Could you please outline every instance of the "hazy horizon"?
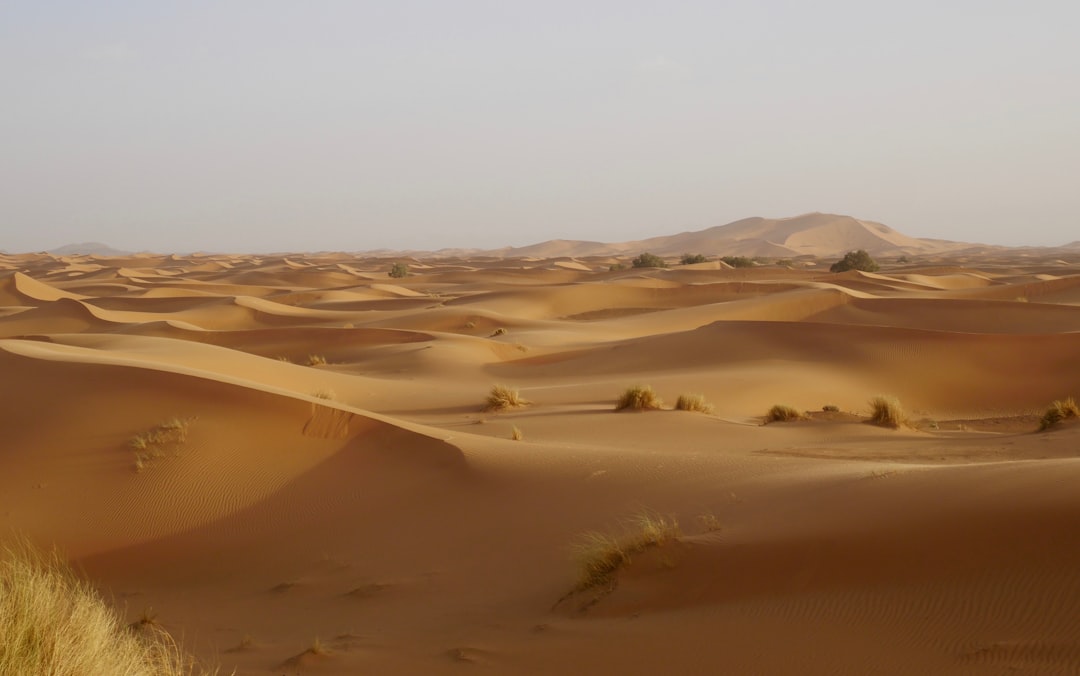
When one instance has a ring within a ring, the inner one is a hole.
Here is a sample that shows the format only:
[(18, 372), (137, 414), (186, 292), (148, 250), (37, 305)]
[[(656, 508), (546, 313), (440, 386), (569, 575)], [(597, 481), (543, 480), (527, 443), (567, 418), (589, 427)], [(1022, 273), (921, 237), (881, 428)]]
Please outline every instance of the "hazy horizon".
[(555, 2), (524, 6), (486, 2), (300, 3), (272, 0), (256, 3), (11, 2), (0, 6), (0, 78), (7, 96), (0, 113), (0, 250), (39, 251), (91, 240), (132, 251), (290, 251), (517, 247), (551, 239), (625, 241), (698, 230), (753, 216), (783, 218), (819, 210), (880, 222), (910, 236), (1007, 245), (1061, 245), (1080, 239), (1080, 128), (1080, 44), (1074, 38), (1080, 7), (1070, 2), (917, 2), (881, 8), (854, 2), (797, 3), (773, 1), (732, 8), (715, 3)]

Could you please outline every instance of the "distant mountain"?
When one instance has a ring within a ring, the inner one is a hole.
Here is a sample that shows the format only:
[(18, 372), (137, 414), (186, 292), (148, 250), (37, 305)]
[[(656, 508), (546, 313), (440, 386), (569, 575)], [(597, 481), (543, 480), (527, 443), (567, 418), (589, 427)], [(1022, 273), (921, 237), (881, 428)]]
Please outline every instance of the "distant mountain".
[(86, 255), (109, 256), (117, 256), (130, 255), (132, 252), (115, 249), (106, 244), (98, 242), (84, 242), (82, 243), (70, 244), (49, 250), (47, 253), (55, 255)]
[(586, 241), (554, 240), (523, 247), (498, 250), (498, 255), (509, 257), (535, 257), (542, 258), (623, 255), (635, 255), (645, 251), (664, 256), (673, 256), (685, 253), (699, 253), (709, 255), (788, 257), (811, 255), (818, 257), (835, 257), (856, 249), (863, 249), (875, 256), (937, 253), (965, 248), (972, 245), (940, 240), (917, 239), (902, 234), (883, 224), (842, 215), (812, 213), (784, 219), (749, 218), (699, 231), (619, 243), (605, 243)]

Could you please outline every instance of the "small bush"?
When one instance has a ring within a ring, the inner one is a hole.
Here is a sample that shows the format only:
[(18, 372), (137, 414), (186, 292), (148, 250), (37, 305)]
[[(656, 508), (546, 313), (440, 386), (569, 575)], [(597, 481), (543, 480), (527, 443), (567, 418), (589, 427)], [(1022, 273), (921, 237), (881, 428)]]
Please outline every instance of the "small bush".
[(507, 331), (504, 327), (500, 327), (495, 329), (489, 337), (495, 337), (505, 335)]
[(315, 354), (309, 354), (307, 360), (307, 366), (314, 366), (325, 365), (328, 363), (325, 357), (321, 355)]
[(707, 262), (707, 258), (701, 254), (691, 254), (687, 253), (682, 256), (680, 260), (680, 265), (689, 265), (703, 263)]
[(738, 268), (754, 267), (756, 264), (754, 260), (750, 258), (742, 256), (723, 256), (720, 260), (731, 267)]
[(869, 402), (871, 410), (871, 414), (870, 423), (894, 428), (898, 428), (907, 423), (907, 417), (900, 403), (895, 397), (883, 396), (879, 395), (872, 398)]
[(126, 627), (117, 613), (105, 603), (90, 585), (75, 576), (58, 552), (44, 553), (24, 542), (6, 546), (0, 554), (0, 674), (26, 676), (40, 675), (67, 676), (130, 674), (161, 676), (176, 676), (200, 673), (191, 659), (184, 655), (170, 636), (156, 622), (136, 623), (138, 631)]
[(840, 411), (839, 407), (835, 405), (831, 405), (827, 404), (822, 407), (822, 411), (825, 412), (835, 413)]
[(1072, 397), (1062, 400), (1054, 400), (1043, 416), (1040, 422), (1040, 430), (1045, 430), (1067, 419), (1080, 417), (1080, 408)]
[(403, 278), (409, 276), (409, 269), (406, 263), (397, 262), (393, 264), (388, 274), (392, 278)]
[(801, 420), (805, 419), (805, 415), (794, 408), (790, 406), (777, 404), (772, 407), (766, 415), (766, 423), (777, 422), (785, 422)]
[(511, 432), (511, 439), (515, 441), (520, 441), (524, 439), (523, 431), (518, 427), (514, 425)]
[(609, 266), (609, 271), (614, 272), (624, 270), (626, 269), (626, 265), (622, 263), (614, 263)]
[(698, 412), (709, 414), (713, 412), (713, 406), (706, 401), (703, 395), (697, 394), (691, 394), (687, 395), (680, 395), (677, 400), (675, 406), (675, 410)]
[(848, 252), (843, 259), (833, 264), (830, 268), (830, 272), (843, 272), (851, 270), (857, 270), (867, 272), (876, 272), (880, 269), (878, 264), (874, 260), (865, 250), (860, 250)]
[(661, 257), (647, 252), (645, 252), (636, 257), (632, 261), (632, 266), (635, 268), (665, 268), (668, 266)]
[(491, 390), (486, 400), (484, 411), (498, 411), (522, 407), (531, 403), (521, 398), (518, 390), (501, 385), (495, 385)]
[(631, 559), (631, 555), (674, 541), (682, 534), (675, 518), (666, 517), (649, 512), (641, 512), (625, 522), (621, 533), (614, 534), (592, 531), (584, 533), (571, 549), (579, 569), (578, 580), (573, 591), (577, 592), (612, 583), (616, 572)]
[(618, 401), (614, 410), (618, 411), (627, 409), (640, 411), (649, 410), (659, 410), (662, 406), (662, 401), (649, 386), (635, 386), (626, 389)]
[(167, 420), (150, 429), (135, 435), (129, 440), (128, 445), (135, 453), (134, 466), (137, 472), (141, 472), (154, 460), (165, 457), (167, 449), (171, 447), (175, 450), (186, 441), (190, 420), (175, 417)]

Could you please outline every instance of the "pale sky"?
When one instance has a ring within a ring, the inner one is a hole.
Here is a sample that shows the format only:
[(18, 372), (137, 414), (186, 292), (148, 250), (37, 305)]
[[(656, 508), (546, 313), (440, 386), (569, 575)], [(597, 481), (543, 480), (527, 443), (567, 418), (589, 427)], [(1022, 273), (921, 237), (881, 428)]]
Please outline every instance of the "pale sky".
[(1039, 0), (648, 2), (633, 0), (516, 2), (512, 0), (174, 0), (0, 0), (0, 250), (29, 251), (92, 240), (129, 250), (254, 252), (522, 245), (555, 238), (619, 241), (697, 230), (751, 216), (784, 217), (820, 210), (880, 221), (908, 235), (1003, 244), (1060, 244), (1080, 238), (1080, 2)]

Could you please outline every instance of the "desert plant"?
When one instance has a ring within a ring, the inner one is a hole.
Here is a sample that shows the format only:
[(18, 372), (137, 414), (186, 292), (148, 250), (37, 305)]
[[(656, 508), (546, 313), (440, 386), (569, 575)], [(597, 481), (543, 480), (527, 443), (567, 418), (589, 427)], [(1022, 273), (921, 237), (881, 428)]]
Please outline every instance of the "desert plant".
[(519, 390), (501, 385), (494, 385), (486, 399), (484, 411), (498, 411), (526, 406), (531, 402), (521, 398)]
[(667, 265), (661, 257), (648, 252), (644, 252), (632, 260), (632, 266), (635, 268), (666, 268)]
[(785, 422), (803, 420), (806, 416), (793, 407), (787, 405), (777, 404), (770, 408), (766, 415), (766, 423), (777, 422)]
[(507, 333), (506, 329), (502, 327), (498, 327), (491, 333), (489, 337), (495, 337), (504, 335)]
[(135, 435), (128, 441), (128, 445), (135, 453), (134, 466), (137, 472), (141, 472), (149, 465), (150, 461), (166, 456), (165, 448), (175, 447), (186, 441), (190, 420), (175, 417), (166, 420), (150, 429)]
[(828, 412), (835, 413), (840, 411), (839, 407), (835, 405), (827, 404), (822, 407), (822, 412)]
[(5, 546), (0, 561), (0, 675), (31, 675), (72, 676), (115, 674), (174, 676), (203, 673), (156, 621), (138, 623), (138, 632), (125, 627), (118, 614), (106, 604), (90, 585), (76, 576), (58, 552), (43, 552), (22, 541)]
[(874, 260), (865, 250), (860, 249), (855, 251), (850, 251), (839, 261), (833, 264), (830, 268), (830, 272), (843, 272), (851, 270), (857, 270), (867, 272), (876, 272), (880, 269), (878, 264)]
[(723, 256), (721, 261), (730, 266), (736, 268), (754, 267), (756, 264), (754, 260), (750, 258), (742, 256)]
[(332, 390), (325, 389), (323, 390), (318, 390), (312, 393), (312, 396), (318, 399), (334, 401), (336, 398), (336, 393)]
[(577, 592), (612, 583), (615, 573), (630, 560), (632, 555), (676, 540), (682, 534), (676, 519), (645, 511), (635, 515), (623, 523), (622, 531), (614, 534), (595, 531), (584, 532), (572, 548), (573, 555), (578, 567), (578, 580), (573, 591)]
[(325, 365), (328, 363), (326, 359), (323, 355), (315, 354), (309, 354), (307, 358), (307, 366), (314, 366)]
[(626, 269), (626, 265), (622, 263), (614, 263), (609, 266), (609, 271), (613, 272), (620, 271)]
[(687, 265), (703, 263), (707, 261), (707, 258), (701, 254), (691, 254), (687, 253), (682, 256), (680, 260), (680, 265)]
[(511, 432), (511, 439), (515, 441), (520, 441), (524, 439), (523, 431), (518, 427), (514, 426)]
[(1080, 417), (1080, 408), (1072, 397), (1062, 400), (1056, 400), (1052, 403), (1044, 414), (1040, 422), (1040, 430), (1045, 430), (1067, 419)]
[(872, 398), (869, 402), (871, 410), (870, 423), (894, 428), (898, 428), (907, 423), (907, 417), (899, 401), (894, 397), (878, 395)]
[(648, 410), (659, 410), (662, 406), (662, 401), (649, 386), (639, 386), (630, 387), (626, 389), (617, 402), (615, 409), (617, 411), (628, 409), (641, 411)]
[(688, 394), (684, 395), (680, 395), (677, 400), (675, 406), (675, 410), (698, 412), (709, 414), (713, 412), (713, 406), (706, 401), (703, 395), (697, 394)]
[(409, 269), (406, 263), (396, 262), (392, 266), (388, 274), (392, 278), (403, 278), (409, 276)]

